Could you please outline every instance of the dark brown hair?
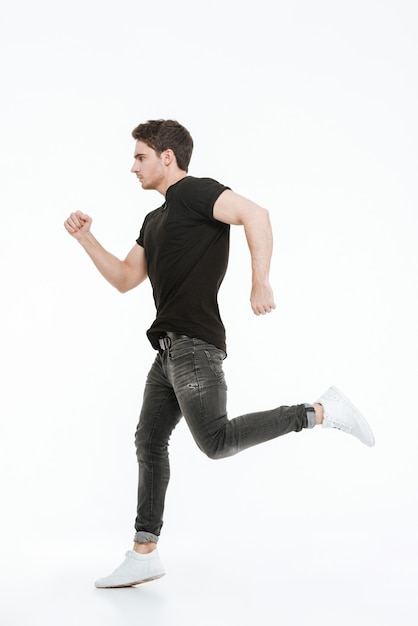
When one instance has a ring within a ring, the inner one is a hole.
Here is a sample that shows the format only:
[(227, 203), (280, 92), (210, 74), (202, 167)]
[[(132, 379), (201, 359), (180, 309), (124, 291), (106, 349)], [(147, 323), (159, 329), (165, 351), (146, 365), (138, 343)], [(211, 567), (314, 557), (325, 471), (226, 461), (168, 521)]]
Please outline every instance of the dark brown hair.
[(193, 141), (189, 131), (175, 120), (161, 120), (150, 120), (145, 123), (139, 124), (132, 132), (133, 138), (142, 142), (154, 149), (158, 156), (165, 150), (171, 149), (175, 155), (178, 167), (187, 172), (193, 149)]

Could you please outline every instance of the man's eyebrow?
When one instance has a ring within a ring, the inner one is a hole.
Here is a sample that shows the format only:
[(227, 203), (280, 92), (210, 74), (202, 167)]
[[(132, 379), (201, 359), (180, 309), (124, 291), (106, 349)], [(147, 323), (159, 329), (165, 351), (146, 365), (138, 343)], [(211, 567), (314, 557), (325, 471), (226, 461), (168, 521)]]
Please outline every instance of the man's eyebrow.
[(144, 153), (136, 153), (135, 155), (134, 153), (134, 158), (137, 159), (135, 158), (146, 156)]

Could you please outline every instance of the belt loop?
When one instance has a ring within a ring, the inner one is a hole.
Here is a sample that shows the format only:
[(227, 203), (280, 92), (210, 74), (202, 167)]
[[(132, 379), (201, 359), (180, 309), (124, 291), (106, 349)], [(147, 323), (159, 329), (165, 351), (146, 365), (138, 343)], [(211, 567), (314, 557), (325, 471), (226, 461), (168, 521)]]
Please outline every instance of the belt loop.
[(171, 341), (170, 337), (166, 336), (163, 336), (159, 338), (159, 343), (160, 347), (163, 351), (169, 349), (171, 346)]

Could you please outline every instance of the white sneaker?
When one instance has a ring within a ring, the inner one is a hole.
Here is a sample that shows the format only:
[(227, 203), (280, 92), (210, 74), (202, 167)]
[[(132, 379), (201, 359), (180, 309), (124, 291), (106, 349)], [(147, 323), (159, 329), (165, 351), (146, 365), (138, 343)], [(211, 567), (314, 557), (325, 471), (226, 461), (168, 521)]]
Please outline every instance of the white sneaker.
[(158, 579), (165, 575), (164, 569), (159, 557), (157, 549), (148, 554), (140, 554), (132, 550), (126, 553), (124, 562), (110, 575), (95, 581), (96, 588), (111, 588), (128, 587)]
[(336, 428), (357, 437), (360, 441), (370, 447), (374, 446), (375, 442), (373, 433), (365, 418), (361, 413), (339, 389), (333, 386), (321, 396), (317, 402), (323, 405), (324, 413), (323, 427)]

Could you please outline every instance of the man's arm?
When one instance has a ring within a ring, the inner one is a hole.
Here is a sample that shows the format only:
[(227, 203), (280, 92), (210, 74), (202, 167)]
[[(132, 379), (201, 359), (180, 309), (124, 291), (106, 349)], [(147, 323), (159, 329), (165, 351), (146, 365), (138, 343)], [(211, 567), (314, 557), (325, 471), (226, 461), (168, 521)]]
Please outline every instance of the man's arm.
[(276, 307), (272, 290), (269, 281), (269, 274), (273, 243), (272, 231), (268, 211), (251, 201), (229, 190), (225, 190), (215, 202), (213, 214), (214, 218), (225, 223), (235, 225), (243, 225), (252, 260), (252, 274), (251, 307), (256, 315), (269, 313)]
[(92, 220), (88, 215), (84, 214), (80, 211), (75, 212), (65, 221), (64, 226), (69, 234), (73, 236), (82, 246), (90, 257), (97, 268), (107, 281), (122, 293), (129, 291), (144, 281), (147, 277), (147, 268), (145, 252), (142, 246), (136, 244), (128, 254), (126, 258), (122, 261), (103, 248), (90, 231)]

